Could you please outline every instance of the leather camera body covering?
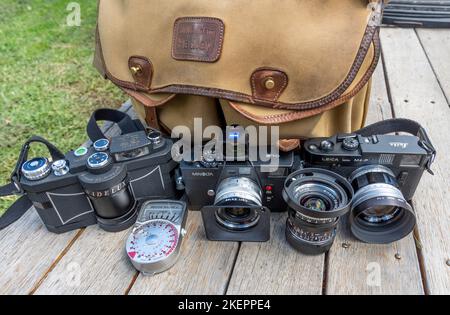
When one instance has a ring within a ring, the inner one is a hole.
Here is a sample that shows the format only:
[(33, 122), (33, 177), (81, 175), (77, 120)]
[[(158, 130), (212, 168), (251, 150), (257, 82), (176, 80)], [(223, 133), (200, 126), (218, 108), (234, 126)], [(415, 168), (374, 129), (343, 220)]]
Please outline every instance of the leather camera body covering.
[(94, 63), (100, 73), (132, 97), (137, 112), (150, 126), (169, 131), (179, 124), (193, 128), (194, 117), (203, 117), (203, 125), (278, 125), (283, 139), (298, 139), (331, 135), (339, 132), (350, 132), (361, 128), (364, 124), (368, 108), (371, 78), (380, 57), (379, 27), (382, 17), (383, 1), (373, 0), (245, 0), (223, 1), (199, 0), (99, 0), (99, 9), (95, 58)]

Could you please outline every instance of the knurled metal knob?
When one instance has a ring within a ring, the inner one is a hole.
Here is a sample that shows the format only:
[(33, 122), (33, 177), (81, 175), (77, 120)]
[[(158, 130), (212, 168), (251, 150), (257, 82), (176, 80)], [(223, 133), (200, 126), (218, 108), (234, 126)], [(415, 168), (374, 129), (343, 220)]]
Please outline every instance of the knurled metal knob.
[(48, 159), (39, 157), (41, 158), (35, 158), (24, 163), (22, 166), (21, 172), (25, 178), (31, 181), (35, 181), (40, 180), (46, 177), (50, 174), (51, 170), (51, 168)]
[(55, 161), (52, 165), (53, 174), (56, 176), (62, 176), (66, 175), (69, 171), (69, 167), (67, 161), (65, 160), (57, 160), (59, 161)]

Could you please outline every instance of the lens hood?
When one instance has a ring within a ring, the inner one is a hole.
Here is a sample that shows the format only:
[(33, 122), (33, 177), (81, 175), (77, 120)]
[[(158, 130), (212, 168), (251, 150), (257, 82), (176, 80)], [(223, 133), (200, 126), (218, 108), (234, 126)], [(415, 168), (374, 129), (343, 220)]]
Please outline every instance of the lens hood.
[[(340, 217), (344, 215), (350, 210), (350, 206), (354, 193), (353, 189), (348, 181), (343, 177), (331, 171), (321, 169), (309, 168), (294, 172), (286, 179), (283, 191), (283, 198), (290, 208), (300, 213), (309, 217), (323, 219)], [(333, 191), (338, 199), (333, 208), (326, 211), (319, 211), (308, 208), (300, 204), (296, 194), (305, 185), (309, 186), (302, 192), (308, 195), (308, 190), (314, 185), (321, 185), (329, 191)]]

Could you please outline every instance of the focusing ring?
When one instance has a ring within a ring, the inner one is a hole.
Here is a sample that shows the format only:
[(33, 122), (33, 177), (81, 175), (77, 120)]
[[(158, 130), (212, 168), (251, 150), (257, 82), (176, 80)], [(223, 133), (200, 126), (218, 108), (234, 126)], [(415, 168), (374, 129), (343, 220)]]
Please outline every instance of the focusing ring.
[(290, 208), (288, 215), (288, 217), (294, 225), (305, 227), (305, 230), (307, 230), (319, 232), (326, 232), (331, 231), (329, 230), (335, 228), (339, 225), (340, 218), (337, 218), (332, 222), (318, 224), (310, 223), (301, 219), (297, 217), (296, 212), (291, 209)]

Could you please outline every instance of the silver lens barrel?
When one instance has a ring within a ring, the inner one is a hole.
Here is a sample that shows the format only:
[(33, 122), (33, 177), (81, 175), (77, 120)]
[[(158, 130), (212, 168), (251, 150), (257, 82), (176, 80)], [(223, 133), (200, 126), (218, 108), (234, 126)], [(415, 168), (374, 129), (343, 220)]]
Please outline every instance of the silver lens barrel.
[(351, 174), (349, 178), (349, 182), (352, 182), (358, 178), (359, 178), (368, 174), (379, 173), (383, 173), (395, 178), (395, 174), (388, 168), (381, 165), (369, 165), (357, 169)]
[(262, 191), (258, 184), (249, 178), (241, 177), (233, 177), (223, 180), (219, 185), (216, 196), (214, 205), (217, 207), (215, 215), (216, 221), (223, 227), (229, 230), (236, 231), (242, 231), (250, 229), (256, 226), (259, 222), (260, 218), (260, 214), (257, 209), (262, 206)]
[(359, 206), (359, 205), (365, 201), (382, 196), (387, 198), (400, 199), (404, 199), (402, 192), (397, 188), (388, 184), (380, 183), (378, 184), (371, 184), (360, 189), (360, 190), (356, 191), (352, 205), (353, 210)]
[(215, 201), (215, 205), (218, 205), (224, 202), (229, 201), (236, 201), (243, 200), (248, 202), (255, 206), (262, 206), (262, 192), (260, 186), (252, 180), (248, 178), (242, 177), (233, 177), (225, 179), (221, 182), (217, 190)]
[(353, 172), (349, 179), (356, 191), (353, 201), (349, 220), (351, 230), (354, 236), (360, 240), (367, 243), (384, 244), (395, 242), (405, 237), (412, 232), (416, 224), (416, 220), (414, 212), (412, 208), (405, 199), (399, 187), (394, 173), (389, 169), (383, 166), (377, 165), (365, 166)]

